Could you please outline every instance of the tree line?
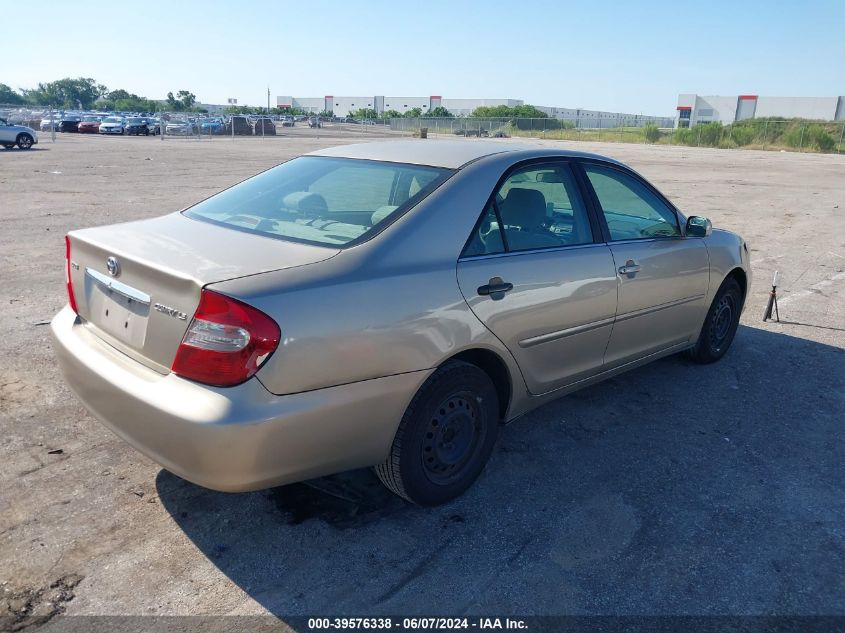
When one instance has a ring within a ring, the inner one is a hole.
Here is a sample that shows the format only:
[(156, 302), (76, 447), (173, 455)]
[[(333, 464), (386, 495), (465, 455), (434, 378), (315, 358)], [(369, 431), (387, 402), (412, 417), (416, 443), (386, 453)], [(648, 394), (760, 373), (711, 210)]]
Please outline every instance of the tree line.
[[(38, 84), (36, 88), (17, 91), (5, 84), (0, 83), (0, 104), (43, 106), (68, 109), (72, 108), (89, 109), (95, 107), (104, 110), (154, 112), (163, 109), (170, 111), (199, 112), (206, 111), (197, 106), (196, 96), (188, 90), (180, 90), (175, 93), (168, 91), (166, 101), (151, 100), (121, 89), (110, 90), (92, 78), (65, 78), (59, 80)], [(374, 109), (361, 108), (349, 114), (355, 119), (424, 118), (454, 118), (453, 114), (441, 105), (425, 112), (418, 106), (404, 113), (391, 109), (380, 114)], [(476, 107), (469, 116), (479, 118), (548, 118), (548, 114), (531, 105), (509, 106), (500, 105)], [(252, 114), (267, 113), (267, 108), (248, 106), (231, 106), (225, 110), (230, 114)], [(299, 108), (271, 108), (270, 113), (279, 115), (286, 114), (298, 115), (310, 113)], [(327, 117), (334, 116), (330, 110), (318, 114)]]
[(92, 78), (65, 78), (59, 80), (38, 84), (36, 88), (17, 91), (5, 84), (0, 83), (0, 104), (42, 106), (68, 109), (72, 108), (87, 109), (95, 108), (106, 110), (155, 112), (165, 108), (171, 111), (205, 111), (196, 106), (196, 96), (186, 89), (168, 93), (166, 101), (162, 102), (145, 98), (121, 89), (110, 90)]

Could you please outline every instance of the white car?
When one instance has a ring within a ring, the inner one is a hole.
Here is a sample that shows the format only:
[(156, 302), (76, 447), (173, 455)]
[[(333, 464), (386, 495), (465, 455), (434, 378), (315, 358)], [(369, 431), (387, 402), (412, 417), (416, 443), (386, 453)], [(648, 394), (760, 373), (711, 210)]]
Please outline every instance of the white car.
[(192, 134), (193, 130), (191, 122), (187, 121), (172, 121), (166, 125), (165, 131), (166, 135), (188, 136)]
[(43, 118), (40, 123), (40, 131), (45, 132), (51, 131), (51, 128), (58, 131), (61, 120), (61, 116), (54, 114), (52, 119), (48, 117), (49, 118)]
[(0, 144), (7, 149), (11, 149), (16, 145), (23, 150), (29, 150), (33, 145), (38, 143), (38, 135), (36, 131), (29, 127), (21, 125), (9, 125), (5, 119), (0, 118)]
[(99, 134), (115, 134), (124, 135), (124, 120), (120, 117), (105, 117), (99, 127)]

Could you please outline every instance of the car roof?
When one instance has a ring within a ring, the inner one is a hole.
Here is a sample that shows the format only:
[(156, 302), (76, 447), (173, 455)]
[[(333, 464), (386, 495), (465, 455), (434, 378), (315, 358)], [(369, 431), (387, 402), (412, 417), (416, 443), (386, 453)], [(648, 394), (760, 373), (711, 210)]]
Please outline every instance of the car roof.
[(307, 155), (406, 163), (456, 169), (476, 160), (492, 155), (506, 153), (515, 153), (514, 160), (548, 156), (592, 158), (617, 163), (615, 160), (596, 154), (552, 148), (547, 146), (508, 142), (478, 140), (470, 141), (421, 139), (417, 140), (402, 140), (352, 144), (321, 149)]

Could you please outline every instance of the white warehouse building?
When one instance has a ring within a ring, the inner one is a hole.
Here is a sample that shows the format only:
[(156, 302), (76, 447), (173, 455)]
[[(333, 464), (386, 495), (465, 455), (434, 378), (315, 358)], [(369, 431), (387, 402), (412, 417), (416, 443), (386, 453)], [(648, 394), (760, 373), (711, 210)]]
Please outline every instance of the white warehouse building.
[(690, 127), (697, 124), (716, 121), (726, 124), (752, 118), (772, 117), (785, 119), (792, 118), (833, 121), (845, 120), (845, 96), (821, 97), (769, 97), (754, 95), (714, 96), (703, 96), (695, 94), (680, 94), (678, 98), (677, 113), (677, 127)]
[(299, 108), (311, 113), (330, 111), (336, 116), (347, 116), (352, 112), (362, 108), (373, 109), (380, 114), (386, 111), (395, 110), (403, 114), (415, 108), (420, 108), (423, 114), (437, 107), (444, 107), (456, 116), (467, 116), (477, 107), (503, 105), (511, 107), (525, 104), (522, 100), (508, 99), (445, 99), (438, 95), (425, 97), (413, 96), (338, 96), (330, 95), (320, 98), (303, 98), (286, 95), (276, 97), (277, 108)]

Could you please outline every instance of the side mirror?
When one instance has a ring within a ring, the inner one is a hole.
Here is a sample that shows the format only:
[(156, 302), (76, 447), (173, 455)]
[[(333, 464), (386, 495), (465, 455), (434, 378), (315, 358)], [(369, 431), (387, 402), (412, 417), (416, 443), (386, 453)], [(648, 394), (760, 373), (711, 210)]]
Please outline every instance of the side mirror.
[(706, 237), (712, 235), (712, 223), (708, 218), (701, 216), (691, 216), (687, 219), (686, 228), (686, 235), (689, 237)]

